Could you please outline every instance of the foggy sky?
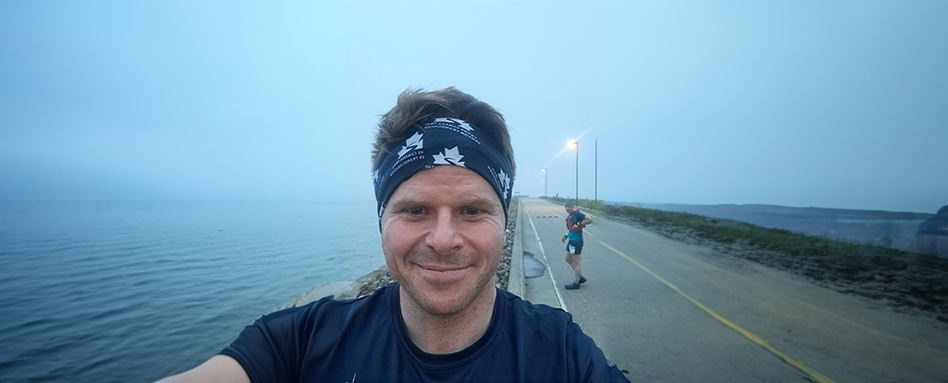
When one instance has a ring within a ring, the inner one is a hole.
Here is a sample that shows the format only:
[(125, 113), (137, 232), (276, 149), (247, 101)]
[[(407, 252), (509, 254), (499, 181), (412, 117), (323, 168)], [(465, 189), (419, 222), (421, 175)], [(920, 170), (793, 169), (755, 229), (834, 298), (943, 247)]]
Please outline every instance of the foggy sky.
[(514, 191), (533, 196), (544, 194), (544, 167), (548, 194), (572, 197), (576, 186), (576, 152), (566, 142), (579, 139), (579, 197), (631, 202), (709, 204), (748, 203), (922, 212), (933, 213), (948, 202), (948, 7), (945, 1), (706, 2), (542, 1), (502, 2), (228, 2), (154, 1), (38, 2), (0, 1), (0, 200), (372, 200), (369, 152), (378, 116), (391, 108), (398, 93), (407, 88), (455, 86), (499, 108), (510, 125), (518, 165)]

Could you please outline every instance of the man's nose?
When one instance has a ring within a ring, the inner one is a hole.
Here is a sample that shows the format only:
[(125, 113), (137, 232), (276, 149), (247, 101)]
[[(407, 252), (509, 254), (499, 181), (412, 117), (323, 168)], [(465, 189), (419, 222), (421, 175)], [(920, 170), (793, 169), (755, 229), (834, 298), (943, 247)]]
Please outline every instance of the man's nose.
[(462, 245), (463, 241), (458, 228), (458, 223), (450, 212), (439, 212), (436, 217), (433, 228), (426, 238), (426, 244), (439, 253), (444, 255), (449, 254), (459, 249)]

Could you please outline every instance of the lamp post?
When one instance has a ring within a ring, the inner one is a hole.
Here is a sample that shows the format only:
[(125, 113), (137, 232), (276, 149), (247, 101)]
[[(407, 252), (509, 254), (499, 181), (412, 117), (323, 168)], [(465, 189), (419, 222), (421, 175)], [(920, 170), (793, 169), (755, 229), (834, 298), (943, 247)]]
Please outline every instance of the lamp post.
[(569, 143), (575, 145), (576, 151), (576, 184), (575, 195), (575, 199), (578, 203), (579, 198), (578, 195), (578, 148), (578, 140), (574, 140)]
[(545, 168), (542, 169), (544, 176), (544, 196), (548, 196), (548, 187), (547, 189), (548, 183), (548, 176), (547, 169)]

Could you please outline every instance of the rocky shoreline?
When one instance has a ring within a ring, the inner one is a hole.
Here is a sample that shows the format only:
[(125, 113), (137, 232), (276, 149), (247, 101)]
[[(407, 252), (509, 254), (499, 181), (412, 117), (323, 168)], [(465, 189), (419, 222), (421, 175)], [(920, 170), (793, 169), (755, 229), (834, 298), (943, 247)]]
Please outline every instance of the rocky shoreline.
[[(329, 282), (318, 285), (298, 297), (283, 307), (288, 308), (304, 305), (327, 296), (332, 296), (336, 299), (350, 299), (370, 294), (377, 289), (395, 282), (387, 266), (383, 266), (378, 269), (353, 280)], [(505, 235), (505, 240), (501, 253), (500, 260), (495, 277), (495, 287), (506, 290), (508, 286), (512, 251), (516, 226), (519, 200), (515, 197), (510, 204)]]

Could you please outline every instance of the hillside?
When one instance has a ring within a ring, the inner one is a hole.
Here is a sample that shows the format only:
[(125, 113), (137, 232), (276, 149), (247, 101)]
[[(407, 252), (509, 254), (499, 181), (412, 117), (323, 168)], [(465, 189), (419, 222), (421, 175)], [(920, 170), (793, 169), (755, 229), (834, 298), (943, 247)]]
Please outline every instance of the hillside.
[(763, 227), (787, 230), (803, 234), (864, 244), (868, 244), (909, 251), (944, 256), (948, 256), (948, 248), (931, 246), (929, 237), (932, 233), (920, 233), (923, 225), (935, 216), (935, 214), (921, 213), (803, 207), (804, 208), (754, 204), (693, 205), (681, 204), (621, 204), (674, 212), (682, 212), (749, 223)]

